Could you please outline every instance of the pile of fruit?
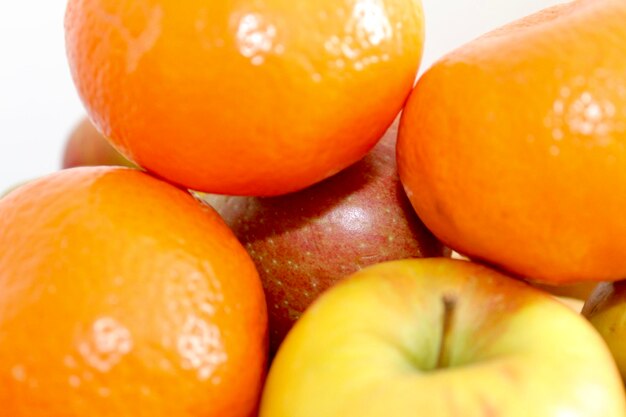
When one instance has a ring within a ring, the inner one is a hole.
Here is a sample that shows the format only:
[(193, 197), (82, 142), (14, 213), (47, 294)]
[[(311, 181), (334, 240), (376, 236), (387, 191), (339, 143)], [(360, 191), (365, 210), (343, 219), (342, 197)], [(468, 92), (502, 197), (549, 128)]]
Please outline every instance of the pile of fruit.
[(626, 417), (626, 257), (626, 2), (622, 0), (579, 0), (542, 11), (477, 39), (440, 59), (416, 81), (424, 40), (424, 18), (420, 0), (267, 0), (263, 1), (69, 0), (65, 21), (67, 53), (73, 79), (89, 116), (68, 140), (62, 170), (15, 188), (0, 199), (0, 416), (5, 417), (386, 417), (423, 416)]

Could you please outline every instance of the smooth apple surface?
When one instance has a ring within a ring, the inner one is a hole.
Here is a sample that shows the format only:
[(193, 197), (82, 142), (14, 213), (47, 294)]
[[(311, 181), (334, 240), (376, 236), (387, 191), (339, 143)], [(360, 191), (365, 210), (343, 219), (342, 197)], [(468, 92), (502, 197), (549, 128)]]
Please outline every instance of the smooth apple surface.
[(247, 249), (257, 266), (266, 290), (270, 322), (271, 350), (274, 352), (290, 328), (315, 298), (342, 278), (364, 267), (384, 261), (407, 258), (440, 256), (444, 254), (444, 248), (423, 225), (412, 209), (399, 181), (395, 161), (395, 141), (398, 126), (395, 122), (379, 143), (363, 160), (328, 180), (300, 192), (273, 198), (210, 196), (202, 197), (219, 212)]
[(626, 417), (624, 389), (615, 364), (603, 340), (586, 320), (543, 292), (477, 264), (440, 258), (396, 261), (373, 266), (358, 272), (321, 296), (296, 324), (281, 347), (271, 367), (261, 405), (260, 417), (377, 417), (452, 416), (475, 417), (495, 416), (510, 417)]
[(626, 381), (626, 280), (613, 283), (603, 283), (597, 286), (585, 303), (582, 313), (591, 323), (605, 340), (615, 359), (624, 381)]
[(81, 166), (119, 166), (136, 167), (118, 152), (94, 126), (87, 118), (84, 118), (74, 129), (70, 135), (66, 144), (64, 151), (62, 163), (62, 168), (69, 168)]

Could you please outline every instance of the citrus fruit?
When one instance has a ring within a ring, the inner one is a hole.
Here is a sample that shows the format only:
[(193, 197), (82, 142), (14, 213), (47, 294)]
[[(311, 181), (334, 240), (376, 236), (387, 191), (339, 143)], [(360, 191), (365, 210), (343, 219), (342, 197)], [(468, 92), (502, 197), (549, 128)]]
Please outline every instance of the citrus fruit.
[(257, 406), (265, 371), (267, 344), (266, 309), (261, 284), (253, 264), (241, 245), (215, 212), (198, 204), (188, 193), (134, 169), (99, 167), (67, 169), (27, 184), (0, 200), (0, 383), (1, 414), (12, 417), (85, 416), (131, 416), (170, 417), (251, 416)]
[(118, 152), (111, 145), (96, 129), (88, 119), (84, 118), (75, 127), (72, 131), (67, 141), (63, 154), (62, 167), (69, 168), (83, 166), (97, 166), (101, 165), (124, 166), (132, 167), (133, 165)]
[(426, 225), (445, 243), (457, 251), (505, 269), (514, 274), (552, 284), (596, 280), (616, 280), (626, 276), (626, 218), (623, 214), (626, 200), (626, 84), (626, 2), (619, 0), (581, 0), (549, 9), (475, 40), (442, 58), (420, 79), (403, 112), (397, 150), (400, 176), (416, 211)]
[(395, 118), (412, 88), (423, 49), (423, 18), (420, 0), (211, 1), (191, 0), (69, 0), (65, 22), (68, 57), (75, 84), (93, 122), (128, 159), (168, 180), (195, 190), (224, 194), (251, 195), (274, 195), (302, 189), (337, 172), (364, 156)]

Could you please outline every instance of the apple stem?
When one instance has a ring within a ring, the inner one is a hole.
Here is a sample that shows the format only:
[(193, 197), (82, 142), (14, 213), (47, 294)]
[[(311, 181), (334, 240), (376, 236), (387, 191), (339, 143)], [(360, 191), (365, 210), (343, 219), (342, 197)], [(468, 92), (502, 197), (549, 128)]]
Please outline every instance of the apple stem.
[(444, 357), (447, 350), (448, 340), (452, 325), (457, 301), (453, 295), (447, 294), (442, 297), (443, 309), (443, 315), (442, 336), (436, 365), (436, 369), (447, 367), (447, 361)]

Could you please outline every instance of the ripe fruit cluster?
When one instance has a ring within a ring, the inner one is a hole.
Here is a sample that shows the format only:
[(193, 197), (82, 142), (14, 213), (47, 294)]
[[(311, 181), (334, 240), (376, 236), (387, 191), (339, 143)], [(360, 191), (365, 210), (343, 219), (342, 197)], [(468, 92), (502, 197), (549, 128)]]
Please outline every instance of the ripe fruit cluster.
[[(198, 0), (69, 0), (66, 16), (66, 43), (71, 72), (89, 117), (76, 128), (66, 147), (62, 170), (19, 187), (0, 199), (0, 409), (10, 417), (85, 416), (215, 417), (414, 416), (416, 410), (430, 416), (625, 417), (626, 341), (626, 222), (620, 214), (626, 203), (626, 43), (626, 4), (621, 0), (579, 0), (538, 13), (483, 36), (442, 58), (414, 84), (423, 47), (424, 20), (420, 0), (352, 0), (207, 2)], [(585, 298), (599, 280), (580, 315), (545, 291)], [(467, 260), (449, 260), (452, 250)]]

